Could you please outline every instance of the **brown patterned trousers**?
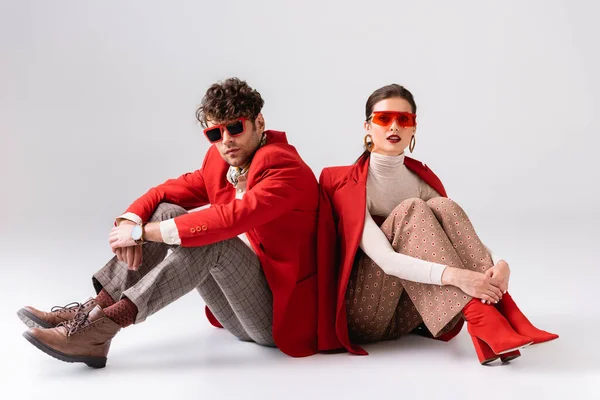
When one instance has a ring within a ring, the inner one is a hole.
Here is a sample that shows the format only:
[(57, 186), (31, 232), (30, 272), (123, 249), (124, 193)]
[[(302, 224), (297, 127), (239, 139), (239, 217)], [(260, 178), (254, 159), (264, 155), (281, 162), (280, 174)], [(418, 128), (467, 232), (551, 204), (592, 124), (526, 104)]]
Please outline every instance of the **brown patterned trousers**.
[[(433, 336), (437, 337), (451, 329), (462, 317), (461, 310), (472, 298), (455, 286), (417, 283), (388, 275), (359, 249), (346, 291), (346, 308), (349, 332), (352, 342), (361, 343), (396, 339), (414, 330), (423, 323)], [(464, 210), (453, 200), (438, 196), (426, 202), (417, 198), (408, 199), (399, 204), (382, 224), (381, 228), (396, 251), (413, 257), (454, 267), (484, 272), (493, 265), (491, 257), (477, 235)]]

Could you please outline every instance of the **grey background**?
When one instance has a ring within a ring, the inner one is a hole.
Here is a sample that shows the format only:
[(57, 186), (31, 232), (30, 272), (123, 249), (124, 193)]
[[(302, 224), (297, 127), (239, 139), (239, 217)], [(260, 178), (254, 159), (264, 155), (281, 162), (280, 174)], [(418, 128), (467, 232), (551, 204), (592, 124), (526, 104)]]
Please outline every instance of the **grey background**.
[[(124, 395), (191, 397), (203, 396), (265, 398), (285, 396), (299, 398), (410, 396), (465, 398), (580, 397), (599, 378), (597, 333), (600, 317), (595, 304), (600, 273), (596, 256), (599, 238), (597, 129), (600, 85), (597, 17), (600, 7), (595, 1), (295, 1), (5, 1), (0, 3), (0, 158), (2, 227), (0, 231), (0, 292), (2, 308), (2, 392), (25, 398), (60, 398), (80, 390), (91, 398), (104, 398), (106, 385)], [(418, 338), (370, 346), (371, 357), (317, 356), (296, 361), (270, 349), (237, 342), (226, 333), (212, 329), (203, 318), (201, 299), (194, 293), (138, 326), (126, 329), (114, 341), (107, 369), (99, 371), (57, 362), (34, 349), (19, 336), (24, 327), (13, 313), (25, 303), (45, 308), (83, 299), (92, 294), (89, 276), (111, 256), (107, 238), (114, 217), (151, 186), (199, 167), (208, 147), (193, 112), (210, 83), (232, 76), (243, 78), (260, 91), (266, 102), (263, 112), (269, 129), (283, 130), (318, 176), (323, 166), (351, 164), (361, 152), (365, 100), (374, 89), (393, 82), (407, 86), (417, 98), (419, 120), (414, 157), (425, 162), (440, 176), (450, 196), (467, 210), (483, 241), (512, 265), (511, 292), (534, 322), (562, 335), (560, 341), (529, 351), (509, 366), (479, 367), (466, 331), (448, 345)]]

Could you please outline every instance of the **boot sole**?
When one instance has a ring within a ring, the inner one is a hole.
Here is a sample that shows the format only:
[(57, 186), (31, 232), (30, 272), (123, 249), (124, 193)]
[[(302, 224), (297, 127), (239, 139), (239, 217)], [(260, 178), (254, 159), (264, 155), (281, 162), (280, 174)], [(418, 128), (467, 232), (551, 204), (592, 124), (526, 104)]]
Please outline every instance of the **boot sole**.
[(71, 356), (55, 350), (45, 344), (27, 332), (27, 331), (22, 334), (29, 342), (40, 350), (54, 358), (64, 362), (73, 363), (81, 362), (92, 368), (103, 368), (106, 366), (107, 358), (105, 357), (101, 357)]
[(539, 347), (551, 342), (552, 342), (558, 339), (559, 338), (555, 338), (553, 339), (539, 343), (533, 343), (530, 345), (526, 347), (530, 348)]
[(500, 356), (502, 364), (503, 363), (507, 363), (521, 356), (521, 354), (516, 354), (518, 355), (514, 355), (502, 358)]
[(520, 350), (527, 347), (532, 346), (530, 345), (534, 342), (530, 342), (530, 343), (511, 349), (503, 351), (496, 354), (500, 355), (512, 352), (518, 350)]
[(54, 326), (45, 321), (40, 319), (30, 312), (25, 309), (20, 309), (17, 313), (18, 316), (25, 325), (30, 328), (36, 328), (45, 329), (54, 328)]

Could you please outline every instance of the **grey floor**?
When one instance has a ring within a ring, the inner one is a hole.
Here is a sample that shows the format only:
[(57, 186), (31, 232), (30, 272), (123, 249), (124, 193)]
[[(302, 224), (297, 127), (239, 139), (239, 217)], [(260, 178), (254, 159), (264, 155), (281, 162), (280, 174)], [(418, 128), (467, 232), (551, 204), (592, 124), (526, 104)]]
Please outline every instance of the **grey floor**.
[(595, 335), (600, 325), (597, 303), (600, 273), (595, 254), (600, 243), (595, 216), (575, 221), (567, 215), (550, 221), (542, 215), (497, 222), (496, 229), (483, 228), (485, 241), (508, 260), (512, 268), (511, 292), (536, 325), (561, 334), (559, 341), (523, 351), (523, 356), (507, 365), (479, 366), (466, 330), (448, 344), (417, 337), (368, 346), (369, 357), (350, 356), (346, 354), (321, 355), (300, 359), (289, 358), (276, 350), (238, 341), (226, 332), (211, 328), (203, 317), (201, 298), (193, 292), (141, 324), (124, 330), (114, 339), (107, 367), (101, 370), (92, 370), (83, 365), (66, 364), (46, 356), (20, 337), (25, 328), (14, 313), (25, 304), (44, 307), (86, 299), (92, 292), (89, 276), (110, 254), (104, 237), (58, 238), (27, 244), (5, 237), (0, 265), (2, 307), (0, 397), (4, 399), (61, 399), (73, 397), (89, 399), (124, 398), (243, 398), (247, 399), (406, 398), (485, 399), (556, 398), (600, 398), (600, 343)]

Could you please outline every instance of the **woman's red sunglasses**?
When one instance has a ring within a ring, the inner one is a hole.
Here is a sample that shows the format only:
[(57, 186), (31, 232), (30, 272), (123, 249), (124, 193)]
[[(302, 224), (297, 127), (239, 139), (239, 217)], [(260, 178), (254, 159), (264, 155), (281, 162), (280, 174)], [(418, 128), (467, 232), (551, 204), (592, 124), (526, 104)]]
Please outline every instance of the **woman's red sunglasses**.
[(416, 126), (416, 114), (411, 113), (407, 112), (383, 111), (377, 111), (372, 113), (374, 114), (366, 121), (370, 120), (375, 124), (386, 127), (391, 125), (395, 119), (399, 127), (412, 127)]
[(224, 125), (225, 124), (218, 125), (214, 125), (208, 128), (204, 129), (204, 133), (209, 142), (214, 143), (222, 141), (223, 137), (223, 130), (226, 129), (229, 135), (234, 136), (239, 135), (244, 132), (245, 128), (245, 123), (248, 119), (244, 117), (240, 117), (234, 122), (230, 124)]

